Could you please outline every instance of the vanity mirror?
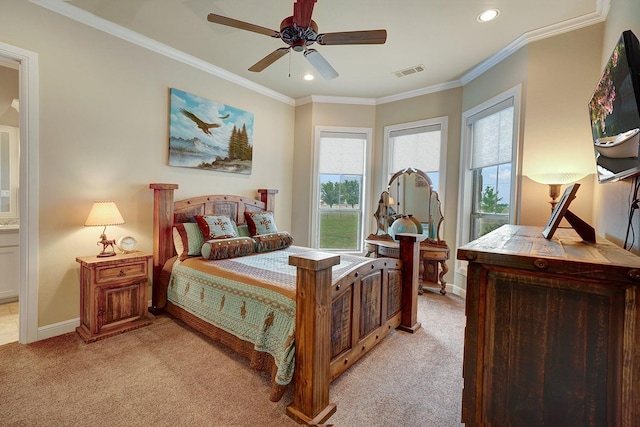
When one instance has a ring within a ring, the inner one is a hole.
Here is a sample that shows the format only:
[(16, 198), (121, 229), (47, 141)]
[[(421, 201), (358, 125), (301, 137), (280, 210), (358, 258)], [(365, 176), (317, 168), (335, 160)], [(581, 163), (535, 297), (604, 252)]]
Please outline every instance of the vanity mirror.
[[(422, 171), (412, 168), (408, 168), (397, 172), (391, 177), (386, 191), (382, 191), (375, 216), (378, 229), (376, 235), (370, 237), (377, 236), (384, 239), (393, 238), (395, 229), (394, 223), (403, 222), (407, 223), (407, 219), (416, 224), (416, 231), (410, 231), (425, 235), (430, 239), (440, 241), (440, 230), (443, 219), (440, 202), (437, 192), (433, 190), (433, 186), (429, 177)], [(402, 231), (402, 227), (398, 227)]]
[(442, 223), (444, 219), (438, 194), (433, 188), (432, 181), (423, 171), (411, 168), (407, 168), (396, 173), (391, 177), (386, 190), (382, 192), (375, 215), (377, 230), (375, 234), (371, 234), (365, 241), (367, 249), (369, 255), (373, 253), (377, 256), (398, 257), (398, 245), (394, 235), (401, 232), (422, 234), (428, 237), (420, 243), (420, 254), (421, 260), (420, 267), (421, 289), (434, 285), (440, 287), (440, 293), (444, 295), (446, 284), (444, 277), (448, 270), (446, 262), (449, 258), (449, 249), (445, 241), (440, 236)]

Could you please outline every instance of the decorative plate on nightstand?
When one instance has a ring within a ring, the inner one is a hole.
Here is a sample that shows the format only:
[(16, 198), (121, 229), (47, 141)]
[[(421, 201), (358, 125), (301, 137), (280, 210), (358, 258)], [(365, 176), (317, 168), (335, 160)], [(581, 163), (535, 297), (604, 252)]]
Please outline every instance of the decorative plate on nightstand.
[(136, 239), (130, 236), (123, 236), (118, 239), (116, 244), (119, 250), (124, 253), (130, 253), (135, 251), (137, 243)]

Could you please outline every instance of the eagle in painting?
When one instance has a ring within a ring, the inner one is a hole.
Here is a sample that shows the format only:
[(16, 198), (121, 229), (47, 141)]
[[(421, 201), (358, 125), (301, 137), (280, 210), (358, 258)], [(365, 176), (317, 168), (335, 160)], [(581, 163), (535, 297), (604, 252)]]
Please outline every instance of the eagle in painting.
[[(181, 113), (193, 121), (197, 126), (200, 129), (207, 135), (212, 135), (209, 129), (221, 127), (220, 125), (215, 123), (207, 123), (202, 120), (191, 112), (185, 109), (180, 109)], [(227, 115), (219, 117), (219, 119), (223, 120), (229, 117), (229, 113)]]

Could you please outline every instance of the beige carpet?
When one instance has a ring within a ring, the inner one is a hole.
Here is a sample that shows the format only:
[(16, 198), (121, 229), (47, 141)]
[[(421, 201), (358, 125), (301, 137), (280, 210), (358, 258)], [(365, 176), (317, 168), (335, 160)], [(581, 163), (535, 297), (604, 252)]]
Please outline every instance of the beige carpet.
[[(27, 345), (14, 343), (0, 346), (0, 426), (248, 426), (298, 426), (285, 415), (285, 407), (292, 399), (291, 387), (278, 404), (268, 400), (269, 385), (267, 377), (249, 369), (246, 361), (166, 316), (159, 316), (152, 325), (87, 345), (74, 333)], [(374, 350), (332, 383), (331, 400), (337, 403), (337, 411), (329, 421), (338, 427), (381, 426), (460, 426), (464, 316), (464, 301), (459, 297), (428, 292), (419, 298), (419, 320), (424, 327), (414, 334), (394, 331)]]

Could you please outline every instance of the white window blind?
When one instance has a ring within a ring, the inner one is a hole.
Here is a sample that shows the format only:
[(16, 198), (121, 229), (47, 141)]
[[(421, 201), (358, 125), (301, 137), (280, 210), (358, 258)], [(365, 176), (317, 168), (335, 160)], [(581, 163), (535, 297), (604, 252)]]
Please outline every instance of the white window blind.
[(440, 164), (441, 132), (441, 125), (432, 125), (404, 129), (394, 130), (389, 133), (389, 138), (391, 145), (391, 166), (390, 171), (399, 171), (411, 167), (427, 172), (435, 172), (439, 170)]
[(511, 162), (512, 157), (513, 137), (513, 125), (514, 115), (513, 98), (510, 98), (502, 102), (467, 119), (467, 125), (472, 126), (472, 151), (470, 168), (475, 169), (507, 163)]
[(360, 175), (364, 172), (366, 135), (360, 134), (328, 133), (321, 133), (319, 148), (319, 162), (318, 169), (320, 174), (351, 175)]

